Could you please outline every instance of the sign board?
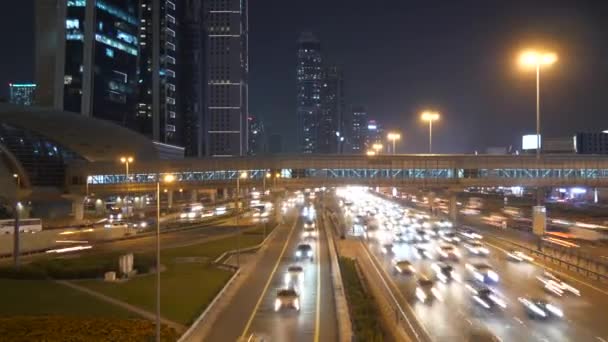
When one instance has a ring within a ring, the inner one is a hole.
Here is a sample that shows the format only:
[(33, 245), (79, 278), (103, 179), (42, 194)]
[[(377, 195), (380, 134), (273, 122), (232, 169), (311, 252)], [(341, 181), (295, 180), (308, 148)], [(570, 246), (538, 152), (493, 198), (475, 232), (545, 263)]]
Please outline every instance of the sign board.
[(545, 206), (534, 206), (533, 209), (533, 233), (538, 236), (541, 236), (545, 234), (546, 228), (546, 210)]
[(523, 135), (522, 138), (522, 150), (535, 150), (539, 147), (539, 141), (536, 134), (532, 134), (534, 135)]

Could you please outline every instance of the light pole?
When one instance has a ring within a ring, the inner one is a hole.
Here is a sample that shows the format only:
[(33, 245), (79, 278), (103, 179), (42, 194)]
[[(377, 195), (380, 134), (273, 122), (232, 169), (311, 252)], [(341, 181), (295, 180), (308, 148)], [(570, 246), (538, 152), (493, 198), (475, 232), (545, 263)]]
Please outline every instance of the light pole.
[(265, 196), (266, 190), (266, 179), (268, 179), (273, 175), (269, 172), (266, 172), (263, 178), (263, 192)]
[(392, 154), (396, 154), (396, 141), (401, 139), (401, 135), (398, 133), (390, 132), (392, 133), (388, 133), (387, 137), (389, 141), (392, 141)]
[(541, 52), (530, 50), (522, 53), (519, 60), (520, 64), (524, 67), (529, 68), (535, 68), (536, 72), (536, 136), (537, 140), (536, 149), (536, 155), (537, 159), (540, 159), (541, 142), (540, 129), (540, 72), (541, 66), (549, 66), (553, 64), (557, 61), (557, 54), (550, 52)]
[(246, 179), (248, 175), (247, 172), (242, 171), (244, 172), (239, 171), (237, 176), (236, 179), (236, 193), (237, 191), (236, 200), (236, 209), (235, 226), (238, 231), (237, 232), (237, 267), (240, 267), (240, 236), (241, 231), (239, 227), (238, 228), (238, 223), (240, 212), (240, 179)]
[(120, 158), (120, 163), (125, 164), (126, 186), (126, 191), (125, 202), (127, 213), (126, 211), (127, 223), (127, 230), (128, 228), (128, 219), (130, 215), (128, 202), (129, 190), (129, 182), (130, 184), (129, 175), (129, 164), (133, 163), (134, 162), (134, 158), (130, 156), (124, 156)]
[(428, 121), (429, 123), (429, 154), (433, 153), (432, 152), (432, 125), (433, 121), (435, 121), (439, 119), (440, 115), (438, 112), (428, 111), (424, 111), (421, 115), (421, 119), (424, 121)]
[(14, 214), (15, 218), (14, 225), (14, 229), (13, 244), (14, 242), (13, 251), (13, 255), (14, 267), (17, 268), (19, 267), (20, 242), (19, 230), (20, 222), (20, 203), (19, 199), (20, 183), (20, 178), (18, 174), (14, 172), (13, 176), (16, 181), (16, 188), (15, 197)]
[[(156, 194), (157, 198), (156, 227), (156, 341), (160, 342), (160, 330), (161, 332), (160, 323), (161, 312), (160, 305), (161, 290), (160, 265), (161, 265), (160, 260), (160, 183), (161, 185), (160, 173), (157, 177), (157, 185)], [(164, 176), (162, 181), (165, 183), (170, 183), (174, 181), (175, 177), (170, 174)]]
[(372, 148), (375, 152), (375, 154), (380, 154), (381, 150), (382, 152), (383, 146), (383, 145), (379, 143), (374, 143), (372, 146)]

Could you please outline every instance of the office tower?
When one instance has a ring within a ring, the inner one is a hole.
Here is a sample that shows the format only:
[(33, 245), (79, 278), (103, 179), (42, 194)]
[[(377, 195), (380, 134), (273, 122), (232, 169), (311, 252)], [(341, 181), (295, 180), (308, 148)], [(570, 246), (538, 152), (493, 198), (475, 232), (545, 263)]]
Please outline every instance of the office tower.
[(10, 93), (10, 100), (9, 98), (10, 103), (22, 105), (32, 105), (34, 100), (34, 96), (36, 88), (36, 84), (25, 84), (9, 83)]
[(352, 148), (352, 153), (366, 153), (367, 130), (368, 116), (366, 108), (361, 106), (354, 106), (351, 111), (351, 122), (350, 141)]
[(178, 64), (183, 61), (177, 58), (178, 39), (179, 39), (176, 2), (180, 6), (183, 2), (167, 0), (140, 0), (139, 13), (140, 23), (138, 28), (139, 56), (137, 107), (135, 113), (137, 125), (136, 129), (159, 142), (176, 145), (182, 145), (179, 119), (177, 90)]
[(297, 65), (296, 74), (297, 100), (298, 138), (300, 151), (304, 153), (310, 153), (317, 152), (318, 146), (317, 142), (321, 108), (322, 65), (320, 43), (312, 33), (308, 32), (303, 32), (298, 41)]
[(573, 139), (575, 146), (576, 153), (581, 154), (608, 154), (608, 131), (604, 131), (602, 132), (584, 132), (576, 134)]
[(247, 126), (248, 120), (248, 33), (247, 0), (225, 0), (223, 1), (208, 1), (204, 2), (206, 29), (205, 60), (205, 75), (207, 83), (205, 98), (205, 140), (206, 156), (235, 156), (247, 154), (248, 148)]
[(204, 16), (201, 0), (182, 0), (178, 9), (179, 36), (178, 63), (178, 87), (179, 92), (178, 103), (178, 112), (180, 117), (182, 142), (186, 156), (202, 157), (205, 153), (203, 123), (203, 102), (205, 95), (206, 84), (204, 76), (204, 53), (205, 33), (203, 20)]
[(248, 145), (249, 149), (248, 154), (251, 155), (257, 155), (262, 154), (266, 152), (266, 134), (263, 122), (256, 116), (250, 115), (249, 120), (248, 127), (249, 131), (248, 135), (249, 141)]
[(319, 123), (317, 153), (339, 153), (345, 137), (343, 128), (344, 92), (343, 77), (342, 70), (335, 66), (332, 66), (323, 68), (322, 77), (321, 100), (321, 113)]
[(382, 126), (375, 120), (367, 120), (366, 132), (365, 149), (367, 150), (372, 149), (373, 144), (380, 144), (385, 145), (384, 138), (384, 130)]
[(137, 99), (137, 72), (139, 52), (138, 35), (139, 19), (138, 0), (99, 0), (95, 1), (73, 0), (36, 0), (35, 4), (36, 16), (36, 73), (38, 89), (36, 96), (37, 104), (63, 110), (77, 112), (83, 115), (108, 120), (133, 129), (137, 129), (135, 110)]

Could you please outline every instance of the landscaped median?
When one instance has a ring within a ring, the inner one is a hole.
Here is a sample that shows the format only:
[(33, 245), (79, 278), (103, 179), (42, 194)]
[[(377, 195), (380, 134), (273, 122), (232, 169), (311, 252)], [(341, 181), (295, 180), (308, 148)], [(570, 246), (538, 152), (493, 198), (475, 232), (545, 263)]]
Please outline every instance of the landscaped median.
[(382, 326), (379, 318), (380, 314), (376, 306), (374, 299), (366, 292), (362, 282), (357, 271), (356, 261), (350, 258), (340, 257), (339, 260), (340, 268), (353, 326), (353, 334), (358, 341), (384, 341), (384, 336)]
[[(0, 316), (26, 315), (30, 318), (34, 315), (58, 315), (68, 319), (74, 315), (84, 315), (92, 317), (114, 317), (120, 322), (125, 319), (137, 316), (136, 314), (48, 279), (71, 279), (72, 283), (120, 301), (137, 308), (151, 313), (155, 312), (156, 276), (151, 272), (138, 275), (126, 281), (106, 282), (101, 279), (103, 273), (117, 268), (118, 254), (91, 254), (80, 258), (68, 259), (42, 259), (24, 267), (18, 273), (6, 268), (0, 269), (0, 293), (11, 296), (8, 302), (2, 298), (0, 308)], [(232, 271), (218, 268), (211, 262), (223, 253), (237, 248), (237, 242), (241, 249), (261, 244), (264, 238), (262, 226), (243, 231), (239, 239), (233, 235), (201, 243), (161, 250), (161, 311), (163, 318), (183, 326), (191, 324), (221, 290), (232, 275)], [(150, 270), (155, 260), (153, 252), (134, 255), (135, 267), (139, 272), (138, 263), (145, 273)], [(167, 329), (166, 340), (171, 341), (175, 339), (173, 330)], [(103, 321), (107, 324), (115, 324), (110, 321), (92, 320), (88, 324), (96, 324)], [(122, 322), (114, 328), (120, 332)], [(44, 324), (36, 326), (46, 329)], [(269, 227), (267, 234), (273, 229)], [(19, 324), (11, 324), (12, 328)], [(36, 280), (22, 280), (28, 278)]]

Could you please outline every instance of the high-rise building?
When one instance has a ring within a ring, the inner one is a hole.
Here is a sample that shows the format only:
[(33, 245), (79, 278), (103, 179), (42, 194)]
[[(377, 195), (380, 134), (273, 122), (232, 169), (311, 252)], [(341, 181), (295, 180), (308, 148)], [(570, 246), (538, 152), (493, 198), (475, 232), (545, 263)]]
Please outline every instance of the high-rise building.
[(138, 0), (99, 0), (95, 1), (75, 0), (36, 0), (36, 73), (38, 89), (36, 95), (36, 104), (79, 113), (85, 115), (108, 120), (133, 129), (139, 129), (135, 115), (137, 96), (139, 45), (139, 19)]
[(202, 2), (198, 0), (182, 0), (178, 9), (179, 34), (178, 65), (178, 112), (180, 117), (182, 142), (187, 156), (203, 156), (205, 152), (204, 144), (203, 118), (206, 83), (204, 75), (204, 53), (205, 33), (203, 21), (204, 17)]
[(205, 18), (206, 24), (205, 67), (206, 86), (204, 123), (206, 156), (226, 156), (245, 155), (248, 150), (248, 52), (248, 9), (246, 0), (215, 0), (204, 2)]
[(297, 63), (296, 76), (297, 98), (297, 114), (299, 133), (298, 139), (300, 151), (306, 153), (318, 152), (318, 134), (321, 112), (322, 63), (320, 42), (311, 32), (303, 32), (298, 41)]
[(9, 98), (10, 103), (22, 105), (32, 105), (34, 100), (34, 96), (36, 88), (36, 84), (25, 84), (9, 83), (10, 93), (10, 100)]
[(344, 114), (343, 116), (344, 106), (344, 90), (342, 70), (339, 67), (333, 66), (323, 68), (322, 77), (321, 100), (321, 113), (319, 123), (317, 153), (339, 153), (340, 148), (344, 139), (343, 124)]
[(353, 106), (351, 116), (351, 128), (349, 133), (350, 137), (350, 142), (353, 153), (365, 153), (366, 151), (367, 132), (368, 116), (366, 108), (362, 106)]
[[(181, 1), (161, 0), (140, 0), (139, 13), (140, 23), (138, 29), (139, 58), (137, 107), (135, 113), (137, 124), (137, 130), (160, 142), (176, 145), (182, 144), (179, 120), (177, 88), (178, 66), (177, 54), (179, 34), (178, 35), (177, 5), (182, 5)], [(155, 4), (159, 7), (154, 9)]]
[(579, 133), (574, 136), (575, 147), (576, 153), (581, 154), (608, 154), (608, 131), (601, 132)]
[(365, 148), (367, 150), (372, 149), (373, 144), (380, 144), (385, 145), (384, 136), (384, 129), (377, 121), (372, 119), (367, 121), (366, 131)]
[(249, 141), (248, 146), (249, 150), (248, 153), (250, 155), (257, 155), (262, 154), (266, 152), (266, 134), (263, 122), (256, 117), (250, 114), (249, 118), (248, 127), (249, 131), (248, 136)]

